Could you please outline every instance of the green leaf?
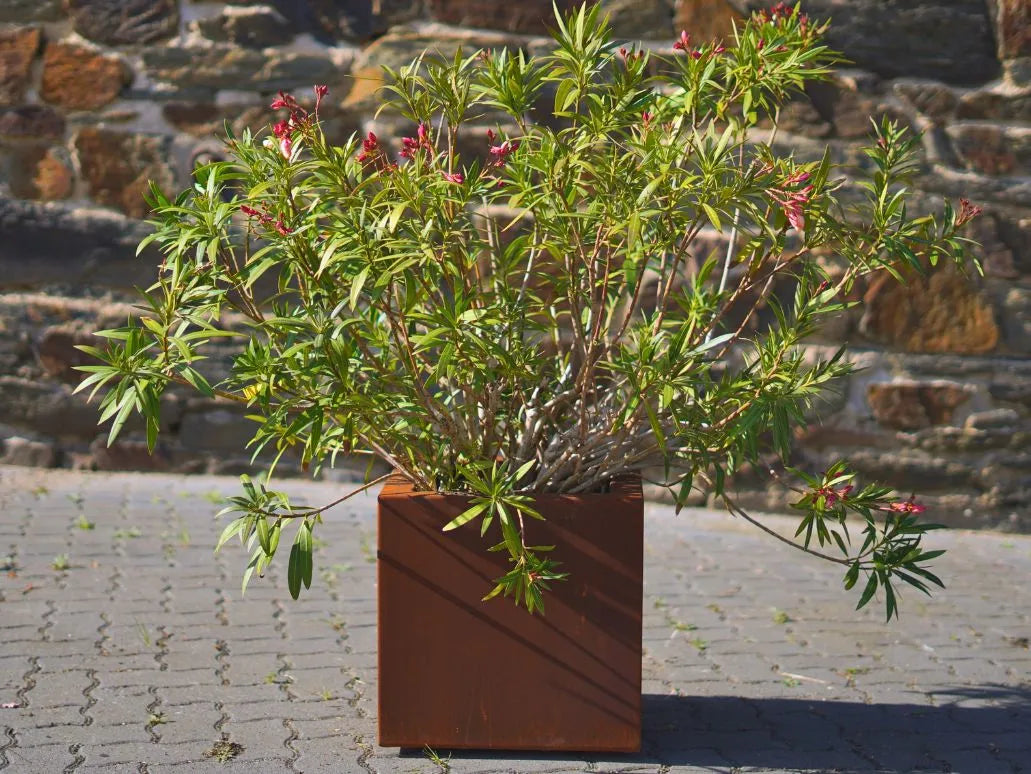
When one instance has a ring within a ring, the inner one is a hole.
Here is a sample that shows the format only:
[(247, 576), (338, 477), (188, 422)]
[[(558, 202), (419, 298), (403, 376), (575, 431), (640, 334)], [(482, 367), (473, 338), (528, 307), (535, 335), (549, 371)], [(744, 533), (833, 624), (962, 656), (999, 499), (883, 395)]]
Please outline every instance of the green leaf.
[(701, 205), (706, 215), (713, 226), (716, 230), (722, 233), (723, 229), (717, 212), (713, 207), (708, 204), (703, 202)]
[(489, 502), (479, 502), (473, 505), (446, 524), (441, 531), (449, 531), (457, 528), (465, 524), (490, 507), (491, 503)]
[(877, 575), (875, 573), (871, 573), (860, 599), (857, 605), (856, 609), (862, 609), (872, 598), (878, 587)]
[(298, 529), (291, 549), (288, 566), (288, 585), (290, 593), (293, 599), (298, 599), (302, 582), (305, 588), (310, 588), (313, 567), (312, 552), (312, 534), (310, 524), (305, 520)]
[(271, 532), (268, 520), (265, 516), (259, 515), (256, 522), (256, 528), (259, 544), (266, 555), (271, 556), (273, 552), (271, 548)]
[(368, 278), (370, 272), (371, 266), (366, 266), (355, 278), (352, 283), (349, 293), (349, 303), (352, 310), (356, 308), (360, 294)]

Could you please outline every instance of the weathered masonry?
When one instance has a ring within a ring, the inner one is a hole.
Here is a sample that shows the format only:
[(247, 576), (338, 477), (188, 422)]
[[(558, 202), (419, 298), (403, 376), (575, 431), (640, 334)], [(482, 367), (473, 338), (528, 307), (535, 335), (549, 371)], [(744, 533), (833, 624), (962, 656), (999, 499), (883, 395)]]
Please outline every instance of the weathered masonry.
[[(152, 458), (131, 437), (108, 450), (99, 439), (95, 410), (71, 393), (81, 355), (73, 346), (130, 315), (134, 285), (149, 284), (156, 257), (132, 257), (145, 228), (143, 192), (149, 179), (172, 191), (185, 185), (194, 163), (220, 154), (219, 133), (225, 120), (236, 130), (264, 125), (271, 96), (279, 89), (308, 93), (313, 82), (330, 85), (327, 129), (337, 140), (370, 128), (394, 141), (410, 128), (373, 117), (381, 64), (400, 65), (428, 46), (448, 51), (510, 45), (538, 51), (550, 17), (551, 0), (287, 0), (208, 2), (189, 0), (0, 0), (0, 458), (18, 464), (118, 469), (241, 471), (248, 423), (236, 409), (201, 399), (168, 395), (160, 453)], [(833, 80), (799, 96), (781, 116), (777, 143), (806, 157), (829, 146), (836, 161), (859, 165), (870, 116), (891, 115), (924, 134), (918, 201), (965, 196), (986, 208), (974, 234), (983, 244), (984, 278), (967, 278), (947, 268), (902, 285), (878, 277), (859, 290), (867, 305), (824, 329), (813, 351), (847, 342), (863, 370), (820, 410), (821, 423), (799, 439), (801, 463), (818, 468), (824, 459), (841, 454), (861, 470), (908, 491), (917, 489), (936, 516), (957, 524), (1031, 529), (1031, 3), (1027, 0), (812, 0), (804, 6), (811, 17), (835, 17), (829, 41), (851, 61)], [(611, 14), (618, 34), (665, 50), (681, 28), (699, 39), (728, 35), (733, 19), (748, 9), (742, 0), (599, 0)], [(759, 476), (742, 482), (749, 505), (779, 507), (785, 500), (778, 488)]]

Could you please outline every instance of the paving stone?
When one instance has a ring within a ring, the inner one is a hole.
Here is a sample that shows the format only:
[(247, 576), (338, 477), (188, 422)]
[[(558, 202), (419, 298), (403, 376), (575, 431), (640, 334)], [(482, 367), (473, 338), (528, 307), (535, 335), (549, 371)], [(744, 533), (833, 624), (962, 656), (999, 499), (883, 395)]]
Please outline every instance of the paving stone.
[[(189, 492), (235, 491), (236, 482), (220, 478), (77, 474), (5, 469), (0, 503), (8, 513), (23, 507), (31, 524), (32, 540), (22, 540), (20, 527), (7, 538), (20, 541), (18, 583), (35, 583), (31, 596), (5, 596), (0, 644), (0, 699), (25, 697), (29, 706), (0, 716), (19, 738), (6, 757), (29, 772), (63, 770), (82, 758), (75, 771), (198, 771), (435, 771), (423, 755), (370, 747), (371, 756), (358, 761), (375, 738), (376, 687), (375, 567), (364, 561), (359, 545), (373, 534), (374, 501), (370, 497), (347, 512), (351, 523), (327, 522), (321, 562), (352, 566), (335, 584), (317, 583), (299, 604), (288, 599), (283, 571), (277, 567), (240, 597), (236, 576), (246, 560), (239, 552), (210, 557), (217, 527), (208, 508), (154, 496), (173, 489)], [(675, 520), (667, 509), (649, 508), (645, 614), (645, 753), (605, 758), (455, 753), (452, 772), (536, 772), (608, 771), (727, 771), (842, 770), (871, 773), (877, 767), (1004, 771), (1030, 765), (1027, 738), (1031, 652), (1015, 645), (1031, 631), (1031, 590), (1011, 583), (1001, 590), (994, 577), (1026, 577), (1031, 568), (1031, 539), (1012, 538), (1028, 550), (1002, 551), (991, 534), (941, 533), (950, 588), (918, 607), (905, 598), (902, 621), (885, 626), (874, 612), (854, 613), (834, 570), (795, 557), (705, 511)], [(177, 548), (173, 567), (162, 554), (171, 512), (190, 530), (191, 543)], [(238, 758), (223, 765), (203, 756), (223, 731), (246, 748)], [(68, 494), (83, 495), (82, 511), (99, 524), (105, 514), (118, 514), (90, 534), (73, 527), (78, 513)], [(81, 567), (56, 575), (49, 564), (57, 553), (69, 553)], [(297, 483), (312, 502), (324, 499), (324, 487)], [(114, 539), (115, 530), (139, 529), (142, 537)], [(25, 497), (44, 480), (49, 491), (41, 497)], [(792, 619), (782, 625), (772, 620), (778, 609)], [(152, 711), (168, 721), (147, 728)], [(696, 629), (680, 631), (669, 619)]]

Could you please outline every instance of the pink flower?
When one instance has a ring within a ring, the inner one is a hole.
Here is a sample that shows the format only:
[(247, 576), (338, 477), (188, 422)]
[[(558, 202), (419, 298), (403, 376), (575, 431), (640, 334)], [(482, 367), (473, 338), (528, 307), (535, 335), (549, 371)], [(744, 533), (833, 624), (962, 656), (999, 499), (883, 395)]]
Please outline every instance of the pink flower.
[(315, 112), (318, 113), (321, 102), (328, 93), (328, 85), (314, 85), (314, 91), (316, 99), (315, 106)]
[(272, 102), (270, 106), (273, 110), (285, 108), (291, 110), (297, 107), (296, 99), (293, 96), (280, 91), (277, 98)]
[(487, 140), (489, 145), (493, 145), (496, 138), (496, 134), (492, 129), (488, 128), (486, 134)]
[(757, 44), (757, 51), (762, 51), (765, 46), (765, 40), (762, 38), (760, 38)]
[(268, 225), (272, 222), (272, 218), (267, 213), (267, 206), (263, 204), (261, 210), (256, 209), (246, 205), (241, 205), (240, 210), (250, 217), (256, 217), (262, 225)]
[(714, 48), (712, 53), (715, 55), (723, 54), (726, 50), (725, 46), (721, 43)]
[(652, 113), (648, 111), (644, 111), (641, 116), (643, 129), (646, 131), (650, 128), (650, 125), (654, 117)]
[(416, 151), (421, 148), (431, 152), (433, 149), (432, 142), (429, 137), (428, 129), (425, 123), (420, 122), (417, 129), (416, 137), (402, 137), (402, 149), (400, 153), (400, 157), (409, 159), (413, 158)]
[(682, 31), (678, 40), (673, 45), (673, 49), (676, 51), (688, 51), (691, 36), (686, 31)]
[(490, 155), (495, 156), (492, 166), (502, 166), (506, 161), (508, 156), (519, 147), (519, 140), (514, 141), (506, 141), (502, 144), (490, 147), (489, 151)]
[(401, 158), (413, 158), (416, 150), (420, 147), (419, 143), (416, 139), (408, 137), (402, 137), (402, 149), (399, 154)]
[(787, 178), (786, 183), (791, 185), (805, 183), (810, 177), (810, 173), (803, 171), (798, 171)]
[(457, 184), (461, 184), (464, 183), (464, 177), (462, 173), (448, 173), (442, 171), (441, 174), (444, 179), (449, 182)]
[(375, 158), (379, 155), (380, 151), (378, 144), (378, 139), (376, 135), (370, 131), (367, 136), (362, 142), (362, 151), (356, 159), (360, 162)]
[(274, 135), (279, 141), (279, 147), (282, 154), (285, 158), (290, 158), (292, 147), (291, 127), (289, 121), (283, 120), (273, 125), (272, 130)]
[(805, 226), (804, 207), (808, 202), (812, 191), (812, 184), (796, 192), (789, 192), (779, 188), (768, 189), (768, 195), (780, 205), (790, 225), (799, 231), (803, 231)]
[(955, 217), (955, 226), (960, 227), (979, 215), (983, 212), (983, 208), (972, 204), (968, 199), (962, 198), (960, 201), (960, 211)]
[(691, 56), (696, 60), (700, 59), (702, 57), (702, 53), (700, 49), (696, 49), (691, 52)]
[(906, 501), (897, 501), (891, 503), (886, 507), (880, 510), (906, 514), (918, 514), (923, 512), (927, 509), (923, 505), (915, 502), (914, 497)]
[[(624, 47), (620, 47), (619, 53), (625, 64), (633, 60), (639, 60), (643, 55), (643, 51), (637, 51), (629, 50)], [(674, 48), (676, 48), (675, 44)]]
[(282, 109), (286, 109), (289, 111), (291, 120), (294, 124), (298, 124), (308, 119), (308, 114), (306, 110), (301, 107), (293, 96), (284, 92), (280, 91), (277, 98), (271, 104), (271, 108), (275, 110)]
[(275, 228), (277, 232), (284, 236), (289, 235), (293, 231), (287, 228), (284, 223), (282, 217), (279, 217), (275, 222)]
[(817, 496), (823, 496), (827, 507), (833, 507), (839, 500), (843, 501), (846, 500), (849, 494), (854, 488), (852, 485), (848, 485), (837, 491), (831, 487), (820, 487), (815, 492)]

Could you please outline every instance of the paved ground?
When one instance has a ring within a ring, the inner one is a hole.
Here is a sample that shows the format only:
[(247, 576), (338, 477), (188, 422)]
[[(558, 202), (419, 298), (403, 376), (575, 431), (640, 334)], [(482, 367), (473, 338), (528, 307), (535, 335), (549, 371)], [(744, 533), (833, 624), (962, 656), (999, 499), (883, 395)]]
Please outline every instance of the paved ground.
[[(7, 772), (431, 772), (445, 770), (422, 755), (375, 746), (374, 499), (370, 496), (335, 509), (321, 533), (317, 584), (299, 603), (288, 599), (284, 570), (275, 569), (240, 597), (241, 549), (212, 556), (218, 494), (235, 492), (236, 481), (228, 478), (85, 474), (5, 468), (0, 469), (0, 604), (0, 770)], [(951, 551), (938, 565), (951, 587), (930, 601), (907, 594), (901, 622), (885, 625), (878, 611), (853, 612), (854, 597), (841, 592), (838, 573), (722, 516), (655, 507), (648, 521), (646, 565), (645, 750), (641, 755), (611, 758), (498, 756), (457, 752), (448, 763), (452, 772), (754, 772), (799, 771), (987, 773), (1031, 771), (1031, 537), (951, 532), (934, 536)], [(296, 484), (311, 503), (327, 502), (340, 492), (340, 485)], [(210, 755), (220, 741), (232, 758), (222, 763)], [(67, 569), (54, 569), (60, 555), (67, 555)]]

